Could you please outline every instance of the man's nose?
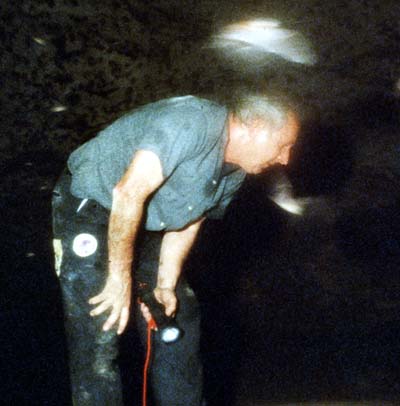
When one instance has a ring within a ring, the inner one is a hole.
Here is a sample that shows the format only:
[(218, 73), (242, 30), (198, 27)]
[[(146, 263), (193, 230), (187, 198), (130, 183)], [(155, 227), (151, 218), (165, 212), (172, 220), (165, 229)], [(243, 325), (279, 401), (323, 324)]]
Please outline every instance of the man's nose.
[(290, 155), (290, 150), (285, 150), (287, 151), (282, 151), (278, 158), (278, 163), (280, 163), (282, 165), (287, 165), (289, 161)]

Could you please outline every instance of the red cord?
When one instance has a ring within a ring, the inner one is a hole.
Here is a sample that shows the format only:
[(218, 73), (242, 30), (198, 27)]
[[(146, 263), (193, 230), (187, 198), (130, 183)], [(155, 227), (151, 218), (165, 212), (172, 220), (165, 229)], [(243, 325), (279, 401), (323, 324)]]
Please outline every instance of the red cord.
[(147, 382), (148, 370), (150, 362), (151, 356), (151, 332), (156, 329), (156, 324), (153, 318), (148, 322), (147, 329), (147, 350), (144, 368), (143, 375), (143, 391), (142, 406), (146, 406), (147, 402)]

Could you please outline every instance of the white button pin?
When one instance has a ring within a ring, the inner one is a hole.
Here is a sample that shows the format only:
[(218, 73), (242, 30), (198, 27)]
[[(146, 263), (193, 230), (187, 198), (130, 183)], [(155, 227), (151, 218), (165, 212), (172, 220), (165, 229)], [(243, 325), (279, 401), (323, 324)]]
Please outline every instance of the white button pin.
[(91, 255), (97, 250), (98, 242), (96, 238), (93, 235), (85, 233), (83, 233), (76, 236), (73, 241), (73, 252), (80, 257), (86, 257)]

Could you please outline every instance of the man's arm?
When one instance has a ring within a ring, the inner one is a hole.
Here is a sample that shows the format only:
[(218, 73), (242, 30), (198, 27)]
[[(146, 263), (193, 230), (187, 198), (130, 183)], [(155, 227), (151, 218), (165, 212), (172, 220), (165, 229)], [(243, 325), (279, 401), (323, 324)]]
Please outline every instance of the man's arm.
[(176, 311), (177, 301), (175, 294), (175, 290), (184, 262), (187, 257), (199, 231), (201, 225), (205, 218), (202, 218), (178, 231), (168, 232), (164, 235), (161, 246), (160, 259), (157, 281), (157, 285), (154, 291), (155, 296), (166, 308), (166, 313), (169, 317)]
[(163, 183), (162, 167), (157, 155), (149, 151), (137, 151), (127, 171), (113, 190), (113, 200), (109, 222), (108, 239), (108, 275), (104, 289), (100, 294), (90, 299), (89, 304), (99, 305), (90, 312), (92, 316), (99, 315), (111, 307), (111, 313), (102, 329), (107, 330), (119, 321), (118, 334), (122, 333), (126, 326), (129, 318), (129, 313), (132, 283), (131, 268), (134, 253), (133, 251), (135, 239), (142, 220), (146, 199)]

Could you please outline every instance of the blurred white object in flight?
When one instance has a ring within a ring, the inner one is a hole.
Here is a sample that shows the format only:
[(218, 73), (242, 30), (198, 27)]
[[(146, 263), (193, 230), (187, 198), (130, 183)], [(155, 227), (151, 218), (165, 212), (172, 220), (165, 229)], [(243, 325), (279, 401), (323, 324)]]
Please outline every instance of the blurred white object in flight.
[(56, 104), (50, 109), (52, 112), (59, 113), (57, 112), (62, 112), (68, 109), (69, 108), (64, 105), (60, 104)]
[(284, 210), (292, 214), (298, 215), (302, 215), (307, 205), (307, 200), (303, 198), (304, 199), (295, 198), (293, 194), (293, 188), (291, 183), (289, 179), (281, 172), (275, 179), (275, 181), (271, 191), (269, 197), (272, 201)]
[(40, 45), (45, 46), (47, 45), (47, 41), (41, 38), (37, 37), (33, 37), (33, 41)]
[(337, 213), (337, 209), (335, 203), (335, 198), (325, 195), (302, 197), (296, 197), (290, 180), (284, 171), (279, 171), (274, 174), (268, 197), (271, 200), (282, 209), (297, 216), (304, 216), (308, 218), (322, 218), (326, 221), (334, 220)]
[(227, 57), (238, 58), (246, 62), (254, 62), (262, 60), (269, 54), (274, 54), (288, 61), (301, 64), (310, 65), (315, 64), (317, 59), (315, 54), (308, 40), (300, 33), (293, 30), (282, 28), (281, 24), (278, 20), (262, 19), (258, 19), (239, 22), (226, 26), (219, 32), (212, 36), (210, 46), (221, 51)]

